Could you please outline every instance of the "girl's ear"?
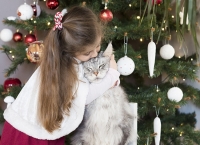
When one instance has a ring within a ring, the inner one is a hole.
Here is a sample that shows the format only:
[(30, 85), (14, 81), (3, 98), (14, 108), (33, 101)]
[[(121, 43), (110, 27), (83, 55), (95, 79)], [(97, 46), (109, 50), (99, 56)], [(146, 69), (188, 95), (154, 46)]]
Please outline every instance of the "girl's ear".
[(113, 53), (113, 49), (112, 42), (110, 41), (106, 49), (103, 53), (103, 56), (106, 56), (111, 57), (111, 56)]

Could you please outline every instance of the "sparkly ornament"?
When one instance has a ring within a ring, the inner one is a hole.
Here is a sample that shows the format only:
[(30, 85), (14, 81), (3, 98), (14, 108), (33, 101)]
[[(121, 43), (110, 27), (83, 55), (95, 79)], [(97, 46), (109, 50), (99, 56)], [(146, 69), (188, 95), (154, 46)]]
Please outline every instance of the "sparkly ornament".
[(120, 73), (122, 75), (127, 76), (131, 74), (134, 70), (135, 68), (135, 64), (132, 59), (126, 56), (127, 52), (127, 48), (128, 40), (127, 34), (125, 34), (124, 39), (124, 50), (125, 56), (121, 58), (117, 61), (117, 69)]
[(101, 9), (100, 15), (100, 19), (105, 22), (108, 22), (112, 20), (113, 19), (113, 15), (111, 11), (108, 9), (103, 9), (102, 11)]
[(18, 42), (22, 42), (23, 41), (23, 37), (22, 33), (18, 32), (15, 32), (13, 35), (13, 41)]
[(160, 55), (162, 58), (167, 60), (172, 58), (173, 57), (175, 53), (175, 49), (169, 44), (165, 44), (165, 45), (161, 47), (160, 51)]
[(5, 91), (9, 91), (9, 87), (10, 88), (14, 86), (21, 86), (21, 81), (17, 78), (9, 78), (5, 80), (4, 83), (4, 89)]
[(13, 32), (9, 29), (3, 29), (2, 31), (1, 29), (0, 36), (1, 40), (5, 42), (7, 42), (11, 40), (12, 40), (13, 34)]
[(37, 40), (35, 35), (33, 34), (29, 34), (27, 35), (26, 35), (25, 39), (25, 43), (28, 44), (33, 42)]
[(27, 49), (26, 52), (27, 57), (30, 62), (32, 62), (36, 63), (40, 61), (42, 53), (42, 51), (44, 48), (43, 42), (41, 41), (36, 41), (32, 43), (31, 43)]
[(23, 5), (19, 6), (18, 11), (17, 9), (17, 14), (20, 18), (22, 20), (30, 20), (28, 19), (32, 18), (33, 14), (33, 10), (31, 6), (25, 3)]
[(183, 97), (183, 93), (181, 89), (177, 87), (172, 87), (172, 88), (168, 90), (167, 95), (169, 100), (177, 102), (181, 101), (181, 100)]
[(58, 8), (59, 4), (59, 1), (57, 0), (47, 0), (46, 3), (46, 5), (49, 9), (54, 10), (57, 8)]
[(37, 17), (41, 14), (41, 9), (39, 5), (34, 2), (31, 6), (33, 10), (33, 14), (36, 18)]

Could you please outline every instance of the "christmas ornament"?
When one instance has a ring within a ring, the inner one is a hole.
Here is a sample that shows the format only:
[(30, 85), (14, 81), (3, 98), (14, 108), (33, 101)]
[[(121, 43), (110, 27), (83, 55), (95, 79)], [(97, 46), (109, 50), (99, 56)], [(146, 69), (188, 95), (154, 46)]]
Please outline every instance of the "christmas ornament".
[(32, 18), (33, 14), (33, 10), (31, 6), (25, 3), (23, 5), (19, 6), (18, 11), (17, 9), (17, 14), (20, 18), (22, 20), (30, 20), (28, 19)]
[(177, 87), (172, 87), (172, 88), (168, 90), (167, 95), (169, 100), (177, 102), (181, 101), (181, 100), (183, 97), (183, 93), (181, 89)]
[(33, 10), (33, 14), (36, 18), (37, 17), (41, 14), (41, 9), (39, 5), (35, 2), (31, 5), (31, 6)]
[(21, 81), (17, 78), (9, 78), (5, 80), (4, 83), (4, 90), (6, 91), (10, 90), (8, 89), (14, 86), (21, 86)]
[(13, 34), (13, 32), (9, 29), (3, 29), (2, 31), (1, 29), (0, 36), (1, 40), (5, 42), (7, 42), (11, 40), (12, 40)]
[(7, 103), (7, 109), (12, 103), (12, 101), (13, 103), (15, 99), (13, 99), (15, 98), (11, 96), (7, 96), (6, 98), (5, 96), (4, 102)]
[(121, 58), (117, 61), (117, 69), (120, 73), (122, 75), (127, 76), (131, 74), (134, 70), (135, 68), (135, 64), (132, 59), (126, 56), (127, 52), (127, 48), (128, 38), (127, 36), (124, 36), (124, 48), (125, 56)]
[[(157, 5), (162, 3), (162, 0), (155, 0), (151, 0), (152, 2), (152, 4), (156, 4), (157, 4)], [(148, 2), (149, 0), (145, 0), (145, 2)], [(154, 2), (156, 1), (156, 3)]]
[(161, 47), (160, 51), (160, 55), (162, 58), (167, 60), (172, 58), (173, 57), (175, 53), (175, 49), (169, 44), (165, 44), (165, 45)]
[(32, 43), (30, 43), (30, 44), (26, 51), (26, 54), (29, 61), (32, 62), (36, 63), (40, 61), (42, 53), (42, 51), (44, 48), (43, 42), (41, 41), (36, 41)]
[(161, 131), (161, 121), (159, 117), (158, 118), (159, 113), (159, 109), (158, 112), (156, 109), (156, 118), (154, 120), (153, 124), (155, 136), (154, 135), (155, 145), (160, 145), (160, 141)]
[[(183, 24), (184, 14), (184, 6), (181, 12), (179, 12), (180, 22), (181, 26)], [(186, 25), (188, 25), (188, 15), (187, 13), (186, 20)]]
[(103, 9), (105, 10), (101, 10), (100, 14), (100, 18), (102, 21), (107, 22), (111, 21), (113, 18), (113, 16), (112, 12), (108, 9)]
[(151, 33), (152, 33), (151, 36), (152, 34), (151, 38), (151, 42), (149, 42), (148, 47), (148, 60), (149, 70), (150, 76), (151, 78), (154, 74), (154, 67), (155, 63), (156, 49), (156, 45), (153, 41), (153, 31), (156, 29), (152, 28)]
[(47, 0), (46, 3), (46, 5), (49, 9), (54, 10), (57, 8), (58, 8), (59, 4), (59, 1), (57, 0)]
[(23, 41), (23, 37), (22, 33), (18, 32), (15, 32), (13, 35), (13, 41), (18, 42), (22, 42)]
[(33, 42), (37, 40), (35, 35), (33, 34), (27, 34), (25, 38), (25, 43), (28, 44)]

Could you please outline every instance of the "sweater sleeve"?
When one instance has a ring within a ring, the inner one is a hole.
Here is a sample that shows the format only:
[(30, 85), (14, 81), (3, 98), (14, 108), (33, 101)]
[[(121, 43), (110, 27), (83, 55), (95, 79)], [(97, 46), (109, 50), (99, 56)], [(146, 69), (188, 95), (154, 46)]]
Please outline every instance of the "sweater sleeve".
[(116, 70), (112, 68), (109, 68), (109, 70), (107, 74), (102, 80), (101, 82), (95, 83), (91, 83), (90, 82), (88, 95), (86, 101), (86, 105), (90, 103), (94, 100), (100, 96), (106, 91), (110, 88), (113, 87), (117, 80), (117, 85), (119, 85), (120, 81), (119, 79), (120, 73)]

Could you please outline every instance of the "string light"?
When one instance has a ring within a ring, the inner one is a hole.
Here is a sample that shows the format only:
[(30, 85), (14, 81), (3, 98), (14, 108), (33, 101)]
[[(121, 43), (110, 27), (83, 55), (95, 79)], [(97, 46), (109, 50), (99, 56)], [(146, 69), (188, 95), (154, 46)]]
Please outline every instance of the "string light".
[(144, 41), (142, 40), (144, 39), (140, 38), (140, 42)]
[(178, 58), (181, 58), (181, 56), (178, 56)]
[(33, 20), (33, 18), (29, 19), (32, 20)]
[(130, 5), (129, 3), (129, 7), (132, 7), (131, 3)]
[(49, 22), (47, 22), (48, 27), (51, 23)]
[(170, 16), (173, 18), (174, 18), (174, 15)]
[(140, 16), (137, 16), (137, 19), (140, 19)]
[(35, 20), (34, 23), (37, 23)]
[(13, 54), (12, 56), (13, 60), (15, 57)]
[(141, 88), (138, 87), (137, 89), (139, 90)]
[(10, 55), (12, 52), (13, 51), (9, 51)]
[(191, 61), (193, 61), (193, 58), (191, 58)]
[(174, 127), (172, 127), (171, 130), (174, 130)]
[(182, 80), (185, 81), (185, 79)]
[(162, 28), (162, 32), (163, 31), (166, 29)]

